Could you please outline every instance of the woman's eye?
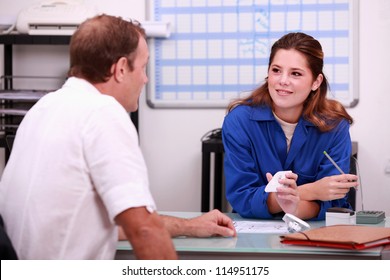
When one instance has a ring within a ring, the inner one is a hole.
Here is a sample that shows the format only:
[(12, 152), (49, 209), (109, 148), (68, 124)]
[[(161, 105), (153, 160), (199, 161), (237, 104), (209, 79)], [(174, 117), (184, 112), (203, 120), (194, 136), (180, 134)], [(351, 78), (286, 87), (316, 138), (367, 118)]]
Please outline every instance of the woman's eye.
[(275, 73), (277, 73), (281, 71), (277, 68), (272, 68), (271, 71)]
[(295, 76), (302, 76), (301, 73), (297, 72), (293, 72), (292, 75)]

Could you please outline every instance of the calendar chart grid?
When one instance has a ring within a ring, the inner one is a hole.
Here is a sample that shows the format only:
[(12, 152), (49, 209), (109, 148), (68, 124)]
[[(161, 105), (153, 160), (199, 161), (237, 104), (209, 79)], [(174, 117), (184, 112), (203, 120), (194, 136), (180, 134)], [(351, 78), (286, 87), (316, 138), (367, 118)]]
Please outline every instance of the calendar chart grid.
[(262, 83), (267, 74), (268, 60), (270, 48), (274, 42), (286, 33), (302, 31), (318, 39), (322, 45), (325, 55), (324, 71), (330, 85), (329, 97), (339, 100), (346, 108), (356, 105), (358, 98), (358, 90), (355, 85), (357, 78), (357, 30), (356, 3), (350, 0), (204, 0), (149, 0), (150, 19), (157, 21), (171, 22), (172, 27), (171, 36), (167, 39), (154, 38), (149, 40), (151, 55), (148, 70), (150, 81), (147, 90), (148, 102), (151, 107), (196, 108), (225, 108), (231, 100), (247, 94)]

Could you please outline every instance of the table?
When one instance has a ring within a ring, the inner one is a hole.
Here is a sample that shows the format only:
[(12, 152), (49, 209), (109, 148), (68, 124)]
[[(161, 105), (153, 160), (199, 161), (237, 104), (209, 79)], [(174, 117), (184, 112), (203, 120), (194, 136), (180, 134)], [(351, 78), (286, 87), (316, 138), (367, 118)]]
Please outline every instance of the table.
[[(209, 238), (187, 238), (185, 237), (173, 238), (173, 242), (180, 259), (202, 260), (211, 259), (227, 260), (228, 259), (264, 259), (268, 260), (279, 259), (289, 260), (290, 259), (319, 259), (323, 260), (332, 259), (351, 259), (349, 260), (362, 259), (366, 260), (373, 259), (390, 259), (390, 246), (384, 246), (358, 251), (304, 246), (286, 245), (280, 243), (280, 234), (272, 233), (238, 233), (238, 237), (232, 238), (215, 237)], [(119, 241), (115, 259), (134, 259), (130, 244), (126, 241)], [(161, 214), (187, 218), (195, 217), (201, 214), (196, 212), (163, 212)], [(316, 221), (314, 222), (309, 222), (312, 228), (326, 225), (324, 221)], [(374, 226), (383, 227), (390, 227), (390, 217), (386, 220)], [(227, 213), (235, 221), (243, 221), (244, 219), (235, 213)]]

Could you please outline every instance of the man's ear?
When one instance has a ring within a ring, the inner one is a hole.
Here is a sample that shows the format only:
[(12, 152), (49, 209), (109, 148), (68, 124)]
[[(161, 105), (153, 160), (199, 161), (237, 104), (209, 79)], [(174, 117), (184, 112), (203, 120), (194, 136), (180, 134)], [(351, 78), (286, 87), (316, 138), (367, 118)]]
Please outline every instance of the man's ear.
[(112, 74), (113, 72), (113, 76), (117, 82), (122, 82), (126, 73), (127, 62), (127, 58), (123, 57), (121, 57), (116, 63), (112, 65), (111, 70)]

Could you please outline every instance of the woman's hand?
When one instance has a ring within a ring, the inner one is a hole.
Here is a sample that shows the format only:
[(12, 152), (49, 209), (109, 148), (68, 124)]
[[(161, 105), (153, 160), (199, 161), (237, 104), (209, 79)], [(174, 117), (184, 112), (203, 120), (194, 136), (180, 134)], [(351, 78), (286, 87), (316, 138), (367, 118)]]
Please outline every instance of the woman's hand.
[[(300, 201), (299, 193), (298, 193), (296, 181), (299, 175), (291, 172), (285, 173), (286, 179), (280, 179), (278, 182), (286, 186), (276, 188), (278, 192), (274, 193), (275, 199), (282, 211), (295, 215), (298, 208), (298, 205)], [(269, 173), (266, 174), (268, 181), (270, 181), (273, 176)], [(277, 210), (273, 211), (270, 209), (271, 212), (278, 212)]]
[[(302, 199), (309, 200), (317, 200), (326, 201), (340, 199), (345, 197), (351, 187), (358, 187), (358, 176), (351, 174), (339, 174), (341, 175), (336, 175), (325, 177), (311, 184), (304, 188), (305, 193), (304, 197), (302, 194)], [(305, 199), (307, 195), (309, 199)]]

